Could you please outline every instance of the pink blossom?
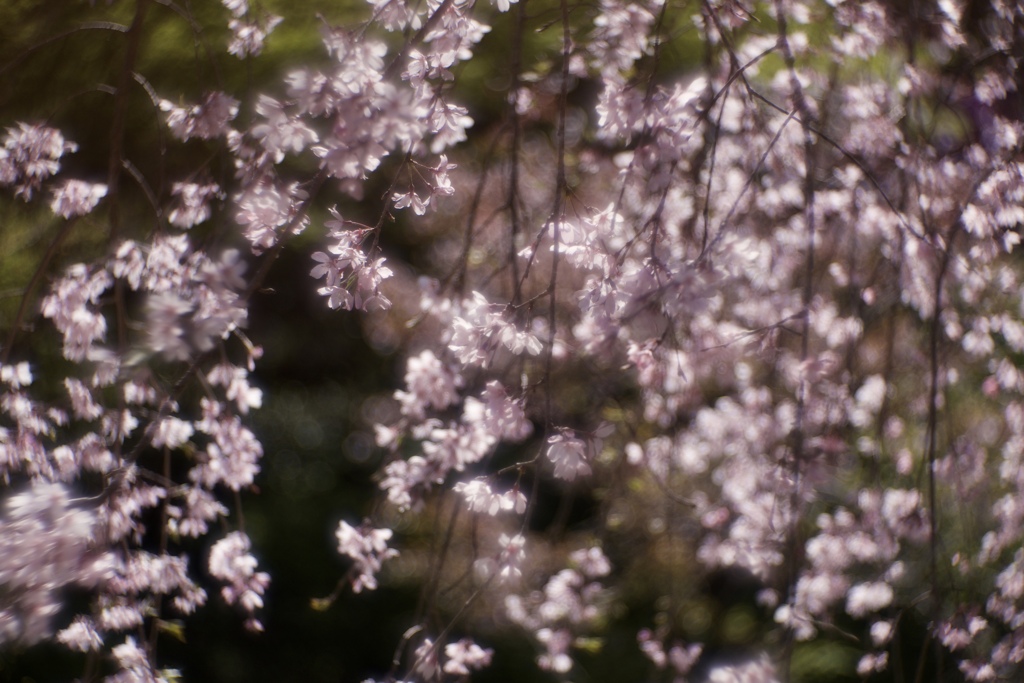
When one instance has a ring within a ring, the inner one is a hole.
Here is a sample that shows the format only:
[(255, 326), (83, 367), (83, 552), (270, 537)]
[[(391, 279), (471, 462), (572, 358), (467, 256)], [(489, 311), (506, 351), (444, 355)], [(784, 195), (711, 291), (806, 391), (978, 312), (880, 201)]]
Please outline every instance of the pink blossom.
[(8, 128), (3, 140), (3, 147), (0, 151), (0, 185), (13, 185), (17, 196), (29, 201), (40, 187), (42, 182), (59, 171), (61, 157), (66, 153), (75, 152), (78, 147), (75, 143), (65, 140), (60, 130), (37, 124), (19, 123), (17, 128)]
[(852, 587), (849, 592), (847, 598), (846, 610), (851, 616), (860, 617), (871, 612), (875, 612), (888, 606), (892, 602), (894, 595), (892, 587), (885, 583), (878, 582), (859, 584)]
[(215, 498), (213, 494), (202, 488), (194, 486), (186, 486), (182, 492), (182, 505), (168, 506), (168, 530), (172, 533), (187, 537), (201, 537), (209, 531), (209, 522), (228, 515), (228, 509)]
[(554, 473), (557, 478), (567, 481), (574, 481), (577, 476), (587, 476), (591, 474), (591, 468), (587, 461), (587, 446), (585, 442), (575, 437), (571, 430), (563, 430), (548, 439), (547, 457), (555, 465)]
[(339, 553), (350, 557), (354, 561), (351, 583), (353, 591), (358, 593), (365, 589), (373, 591), (377, 588), (377, 574), (386, 560), (398, 555), (398, 551), (388, 547), (387, 543), (394, 533), (389, 529), (376, 529), (365, 527), (361, 530), (354, 527), (342, 520), (336, 532)]
[(167, 100), (161, 100), (158, 105), (162, 111), (167, 112), (167, 124), (174, 136), (183, 141), (187, 141), (193, 137), (206, 140), (222, 136), (228, 129), (228, 123), (238, 115), (238, 101), (223, 92), (214, 91), (207, 94), (202, 103), (188, 107), (179, 107)]
[(103, 184), (95, 184), (77, 180), (68, 180), (53, 189), (53, 197), (50, 205), (53, 212), (66, 219), (90, 213), (107, 193), (107, 186)]
[(236, 491), (251, 486), (260, 468), (259, 462), (263, 454), (262, 446), (250, 429), (244, 426), (238, 417), (227, 413), (222, 404), (204, 398), (201, 402), (203, 409), (203, 419), (195, 425), (197, 431), (207, 434), (212, 439), (198, 456), (199, 462), (189, 473), (189, 479), (210, 489), (220, 482)]
[(438, 153), (466, 139), (466, 129), (472, 126), (474, 122), (464, 107), (457, 105), (442, 102), (435, 106), (430, 118), (430, 131), (435, 134), (430, 146), (432, 152)]
[(222, 0), (222, 3), (226, 8), (230, 10), (233, 16), (239, 17), (247, 13), (249, 10), (248, 0)]
[(546, 648), (546, 652), (538, 657), (538, 664), (540, 668), (564, 674), (570, 671), (574, 663), (568, 653), (572, 640), (572, 636), (567, 630), (561, 629), (541, 628), (536, 632), (537, 640)]
[(229, 20), (229, 28), (233, 35), (228, 47), (228, 52), (241, 59), (251, 56), (258, 56), (263, 50), (264, 42), (269, 35), (283, 19), (276, 15), (267, 15), (258, 20), (243, 14)]
[(151, 350), (171, 360), (187, 360), (192, 352), (192, 347), (189, 337), (189, 324), (187, 316), (193, 311), (193, 305), (175, 294), (167, 292), (151, 296), (147, 302), (149, 341)]
[(430, 197), (421, 197), (412, 190), (404, 192), (397, 192), (392, 196), (392, 200), (396, 209), (401, 209), (411, 207), (416, 215), (421, 216), (425, 214), (430, 202)]
[(583, 574), (589, 578), (598, 578), (606, 576), (611, 572), (611, 564), (599, 546), (594, 546), (589, 548), (575, 551), (570, 554), (570, 560), (575, 563)]
[(94, 420), (102, 415), (103, 411), (101, 407), (96, 402), (89, 388), (83, 383), (76, 379), (70, 377), (65, 379), (65, 386), (69, 394), (72, 404), (72, 409), (76, 418), (89, 421)]
[(50, 294), (42, 300), (42, 316), (51, 319), (63, 336), (65, 357), (71, 360), (80, 361), (86, 358), (96, 349), (95, 342), (105, 339), (107, 328), (106, 320), (96, 305), (100, 297), (113, 284), (110, 275), (104, 268), (92, 270), (83, 265), (76, 265), (68, 269), (64, 276), (55, 283)]
[(88, 617), (77, 616), (70, 625), (57, 634), (56, 639), (71, 649), (83, 652), (98, 650), (102, 646), (103, 640), (94, 623)]
[(484, 481), (477, 479), (469, 482), (460, 482), (453, 487), (454, 491), (464, 496), (469, 509), (475, 512), (483, 512), (492, 516), (497, 514), (501, 509), (501, 498), (493, 492), (488, 484)]
[(297, 153), (318, 140), (317, 134), (300, 119), (289, 115), (281, 103), (265, 95), (261, 95), (255, 111), (266, 119), (265, 123), (258, 124), (251, 129), (252, 136), (259, 140), (266, 151), (275, 163), (280, 163), (287, 152)]
[(741, 663), (720, 665), (712, 667), (707, 676), (708, 683), (778, 683), (779, 679), (770, 660), (765, 654), (760, 657)]
[(870, 632), (872, 643), (875, 647), (880, 647), (886, 645), (891, 639), (894, 633), (893, 623), (890, 621), (877, 621), (871, 625)]
[(867, 677), (876, 672), (884, 671), (888, 665), (888, 652), (882, 652), (880, 653), (869, 653), (862, 656), (857, 665), (857, 674), (863, 677)]
[(172, 417), (167, 417), (159, 422), (152, 437), (152, 442), (155, 447), (177, 448), (186, 442), (193, 435), (194, 431), (192, 426), (189, 422)]
[(456, 675), (470, 675), (471, 671), (483, 669), (490, 665), (494, 650), (482, 648), (467, 637), (456, 642), (447, 644), (444, 649), (447, 660), (442, 668), (445, 673)]
[(166, 679), (157, 674), (146, 651), (137, 645), (135, 638), (128, 636), (123, 643), (114, 647), (111, 652), (121, 671), (117, 674), (106, 679), (109, 683), (166, 683)]
[(245, 369), (228, 364), (223, 363), (216, 366), (207, 374), (207, 378), (211, 385), (225, 387), (225, 397), (230, 401), (234, 401), (239, 412), (243, 415), (248, 414), (251, 409), (258, 409), (262, 404), (262, 391), (250, 385), (248, 381), (248, 374)]
[(461, 380), (444, 366), (431, 350), (426, 350), (407, 360), (407, 371), (404, 379), (409, 391), (397, 391), (395, 397), (401, 405), (401, 413), (422, 420), (427, 409), (442, 410), (458, 400), (457, 388)]
[(451, 196), (455, 193), (455, 189), (452, 185), (449, 175), (449, 171), (456, 169), (458, 165), (449, 163), (447, 155), (441, 153), (437, 165), (431, 169), (433, 172), (433, 181), (431, 187), (432, 194), (443, 196)]
[(480, 479), (475, 479), (468, 482), (460, 482), (453, 487), (453, 491), (465, 497), (468, 508), (475, 512), (480, 512), (493, 516), (502, 511), (514, 511), (519, 514), (525, 512), (527, 501), (525, 496), (518, 490), (514, 489), (504, 494), (495, 493), (487, 483)]
[(229, 534), (217, 542), (210, 551), (208, 567), (211, 575), (226, 583), (221, 592), (223, 599), (229, 604), (238, 604), (249, 616), (247, 625), (251, 630), (262, 631), (262, 624), (254, 617), (255, 612), (263, 606), (263, 595), (269, 584), (270, 576), (264, 572), (256, 572), (257, 561), (250, 553), (251, 544), (247, 535), (237, 531)]
[[(305, 194), (294, 185), (284, 187), (270, 180), (255, 183), (236, 198), (238, 210), (235, 216), (237, 222), (244, 227), (245, 235), (252, 245), (254, 253), (259, 253), (277, 243), (279, 230), (298, 218), (298, 203)], [(305, 224), (303, 219), (298, 219), (292, 230), (301, 231)]]
[(512, 324), (479, 292), (474, 292), (472, 298), (463, 302), (463, 315), (454, 318), (452, 322), (452, 332), (449, 347), (463, 363), (468, 365), (479, 364), (485, 367), (489, 364), (494, 350), (500, 344), (516, 355), (525, 352), (531, 355), (538, 355), (543, 347), (537, 336), (529, 332), (522, 331)]
[[(38, 481), (29, 488), (8, 498), (0, 520), (0, 585), (5, 586), (5, 599), (0, 602), (0, 642), (32, 644), (50, 635), (52, 618), (61, 610), (61, 589), (66, 586), (92, 587), (111, 576), (111, 556), (97, 544), (97, 520), (94, 512), (74, 505), (68, 491), (63, 485)], [(83, 632), (84, 640), (78, 640), (84, 645), (93, 641)]]
[[(382, 458), (367, 522), (335, 530), (353, 591), (370, 591), (402, 542), (416, 546), (395, 575), (404, 581), (429, 576), (425, 617), (403, 636), (389, 680), (466, 678), (492, 659), (467, 633), (493, 604), (537, 646), (537, 666), (564, 677), (626, 607), (655, 612), (637, 644), (665, 680), (774, 681), (785, 666), (756, 649), (794, 639), (815, 647), (852, 627), (857, 657), (842, 665), (867, 677), (885, 669), (896, 633), (939, 643), (967, 680), (1017, 680), (1024, 657), (1024, 305), (1018, 250), (1024, 214), (1018, 4), (941, 1), (908, 21), (890, 2), (708, 0), (683, 17), (661, 1), (604, 0), (568, 13), (508, 12), (515, 0), (371, 0), (356, 25), (322, 25), (323, 59), (291, 64), (276, 84), (256, 58), (281, 20), (250, 0), (221, 0), (212, 13), (165, 12), (166, 28), (194, 35), (200, 48), (180, 79), (154, 67), (149, 32), (128, 30), (141, 55), (111, 74), (109, 112), (90, 94), (30, 115), (71, 122), (94, 115), (110, 135), (92, 135), (73, 175), (121, 182), (104, 231), (82, 231), (108, 190), (62, 172), (74, 144), (46, 123), (13, 122), (0, 140), (0, 186), (29, 201), (41, 193), (64, 227), (22, 230), (42, 261), (15, 278), (0, 376), (0, 479), (11, 491), (0, 519), (0, 640), (18, 647), (51, 638), (110, 666), (110, 683), (175, 679), (153, 659), (178, 618), (205, 604), (193, 550), (213, 544), (206, 569), (254, 630), (267, 586), (235, 505), (261, 472), (264, 448), (250, 419), (273, 387), (255, 380), (262, 347), (244, 331), (251, 306), (269, 299), (276, 265), (307, 249), (312, 288), (337, 315), (356, 317), (371, 345), (404, 360), (396, 385), (374, 388), (343, 448), (361, 462)], [(679, 638), (673, 606), (686, 605), (716, 571), (757, 583), (740, 597), (772, 613), (766, 634), (738, 660)], [(931, 566), (945, 566), (931, 624), (898, 617), (917, 606)], [(451, 510), (453, 524), (436, 558), (418, 536)], [(487, 18), (510, 62), (488, 76), (485, 37)], [(682, 560), (688, 581), (656, 581), (640, 593), (628, 590), (638, 573), (678, 576)], [(219, 36), (245, 65), (205, 53), (203, 36)], [(154, 116), (168, 127), (152, 146), (131, 133)], [(347, 214), (311, 221), (340, 192)], [(42, 58), (71, 39), (16, 49)], [(703, 58), (682, 75), (673, 62), (698, 48)], [(578, 521), (575, 496), (597, 501), (592, 517)], [(116, 28), (94, 1), (95, 27)], [(551, 495), (565, 512), (545, 525)], [(209, 92), (187, 75), (235, 89)], [(534, 486), (541, 515), (525, 519)], [(476, 82), (488, 90), (456, 102)], [(87, 597), (64, 604), (66, 588)], [(370, 426), (383, 453), (370, 453)], [(916, 52), (895, 48), (908, 34)], [(231, 247), (245, 239), (253, 259)]]
[(0, 381), (8, 385), (15, 390), (32, 384), (33, 377), (29, 363), (25, 362), (21, 362), (13, 365), (4, 365), (0, 366)]
[(422, 24), (418, 13), (410, 10), (406, 3), (393, 0), (369, 0), (370, 4), (374, 6), (376, 16), (388, 31), (396, 31), (408, 27), (414, 30), (418, 30)]
[(211, 214), (210, 201), (216, 198), (221, 198), (222, 194), (218, 185), (214, 183), (202, 184), (187, 182), (175, 182), (172, 186), (171, 194), (177, 199), (168, 213), (168, 221), (177, 227), (187, 229), (204, 222), (210, 218)]
[(500, 551), (498, 563), (500, 567), (500, 577), (504, 580), (516, 580), (522, 575), (521, 566), (525, 556), (524, 548), (526, 539), (519, 533), (511, 537), (503, 533), (498, 540)]
[(309, 273), (315, 279), (324, 278), (324, 286), (318, 289), (318, 293), (328, 298), (328, 307), (334, 309), (388, 310), (392, 303), (380, 290), (381, 283), (394, 274), (385, 264), (385, 258), (372, 259), (359, 248), (367, 234), (367, 230), (348, 230), (344, 228), (345, 222), (333, 206), (330, 210), (335, 219), (325, 222), (336, 241), (328, 247), (328, 252), (316, 252), (311, 256), (317, 263)]

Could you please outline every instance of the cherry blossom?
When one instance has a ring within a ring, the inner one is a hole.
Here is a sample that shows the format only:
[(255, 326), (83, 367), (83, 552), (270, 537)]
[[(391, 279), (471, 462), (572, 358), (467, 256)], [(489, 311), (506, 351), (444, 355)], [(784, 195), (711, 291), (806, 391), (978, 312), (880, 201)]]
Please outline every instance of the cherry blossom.
[(481, 647), (467, 637), (454, 643), (450, 643), (445, 646), (444, 652), (447, 659), (443, 667), (445, 673), (457, 675), (469, 675), (472, 670), (477, 670), (488, 667), (491, 662), (493, 651)]
[(171, 194), (177, 199), (168, 213), (168, 221), (177, 227), (187, 229), (204, 222), (210, 218), (211, 214), (210, 200), (222, 197), (219, 186), (214, 183), (202, 184), (190, 182), (175, 182), (172, 187)]
[[(845, 675), (876, 676), (906, 664), (906, 642), (924, 642), (919, 677), (936, 661), (970, 681), (1017, 680), (1024, 650), (1024, 372), (1024, 300), (1018, 251), (1023, 217), (1020, 6), (1009, 2), (937, 2), (908, 14), (892, 3), (806, 0), (671, 2), (610, 0), (543, 11), (512, 0), (370, 0), (347, 26), (320, 17), (319, 55), (277, 70), (265, 41), (297, 8), (224, 0), (207, 14), (183, 6), (124, 28), (101, 2), (87, 8), (131, 46), (103, 83), (83, 82), (57, 106), (2, 123), (0, 188), (15, 196), (14, 259), (11, 309), (0, 350), (0, 479), (9, 492), (0, 515), (0, 641), (21, 648), (51, 639), (98, 662), (107, 681), (171, 681), (178, 672), (160, 668), (163, 625), (203, 608), (209, 578), (254, 631), (270, 584), (243, 523), (242, 496), (266, 477), (260, 415), (275, 389), (257, 370), (265, 342), (246, 328), (281, 255), (310, 259), (307, 290), (337, 316), (354, 316), (396, 373), (360, 410), (380, 461), (367, 508), (343, 500), (335, 535), (343, 565), (338, 589), (367, 593), (398, 577), (422, 582), (424, 594), (397, 649), (387, 681), (465, 680), (503, 655), (477, 644), (473, 628), (517, 632), (536, 648), (535, 666), (568, 679), (606, 630), (636, 628), (636, 648), (666, 680), (773, 681), (808, 675), (799, 648), (847, 650)], [(745, 652), (732, 659), (717, 639), (725, 616), (708, 607), (710, 627), (687, 630), (677, 616), (712, 577), (742, 575), (753, 588), (740, 597), (762, 616)], [(153, 67), (148, 41), (156, 23), (194, 38), (196, 67), (177, 79)], [(67, 107), (90, 108), (97, 87), (106, 102), (87, 131)], [(423, 554), (421, 533), (448, 539)], [(49, 34), (24, 54), (55, 49)], [(152, 128), (152, 149), (129, 138)], [(625, 614), (654, 615), (641, 626)]]
[(175, 105), (167, 100), (161, 100), (158, 107), (166, 113), (166, 122), (173, 135), (184, 142), (192, 138), (212, 139), (227, 133), (228, 123), (237, 116), (239, 102), (225, 93), (215, 91), (207, 94), (201, 104), (194, 105), (188, 108)]
[(592, 472), (587, 460), (587, 447), (584, 441), (575, 437), (570, 430), (565, 430), (548, 438), (548, 446), (547, 457), (553, 463), (555, 468), (554, 473), (557, 478), (572, 482), (579, 476), (587, 476)]
[(251, 544), (247, 536), (241, 532), (233, 532), (215, 543), (210, 552), (209, 559), (209, 570), (212, 576), (226, 583), (221, 592), (223, 598), (229, 604), (238, 604), (248, 614), (247, 627), (253, 630), (262, 630), (262, 624), (253, 616), (257, 610), (263, 607), (263, 595), (269, 584), (270, 577), (267, 573), (255, 571), (258, 562), (250, 553)]
[(259, 55), (262, 51), (265, 39), (283, 19), (277, 15), (265, 14), (261, 17), (255, 17), (256, 13), (251, 11), (248, 0), (222, 0), (222, 4), (231, 12), (232, 17), (227, 25), (232, 33), (232, 38), (227, 49), (229, 53), (234, 55), (241, 59), (246, 57)]
[(498, 540), (500, 551), (498, 562), (500, 569), (500, 576), (503, 580), (514, 581), (522, 576), (521, 565), (525, 555), (524, 548), (526, 540), (520, 533), (510, 537), (502, 533)]
[(107, 195), (107, 186), (103, 184), (93, 184), (78, 180), (68, 180), (53, 189), (53, 197), (51, 203), (51, 208), (55, 214), (67, 218), (84, 215), (91, 212), (102, 198)]
[(398, 555), (398, 551), (387, 546), (393, 532), (389, 529), (379, 529), (365, 528), (364, 530), (356, 529), (342, 519), (336, 532), (339, 553), (350, 557), (354, 561), (351, 583), (353, 591), (358, 593), (365, 589), (374, 590), (377, 586), (377, 574), (381, 569), (384, 561)]
[[(0, 642), (13, 642), (30, 645), (51, 635), (53, 618), (61, 608), (60, 588), (71, 585), (93, 586), (107, 580), (112, 575), (111, 556), (96, 543), (97, 519), (92, 511), (76, 506), (63, 485), (38, 482), (29, 489), (10, 497), (6, 502), (0, 525), (0, 586), (4, 586), (5, 598), (0, 604)], [(92, 644), (96, 638), (87, 634), (82, 644)]]
[(64, 154), (77, 151), (78, 145), (65, 139), (61, 131), (47, 126), (22, 122), (15, 128), (8, 128), (3, 140), (3, 147), (0, 151), (0, 185), (13, 185), (16, 195), (28, 201), (40, 187), (42, 182), (57, 173), (61, 167), (60, 160)]

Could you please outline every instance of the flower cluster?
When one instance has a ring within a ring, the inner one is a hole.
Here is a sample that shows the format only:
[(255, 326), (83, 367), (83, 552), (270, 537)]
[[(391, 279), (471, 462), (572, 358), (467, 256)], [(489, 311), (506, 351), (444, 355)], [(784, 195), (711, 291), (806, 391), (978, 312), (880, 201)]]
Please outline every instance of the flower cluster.
[(78, 147), (74, 142), (67, 141), (59, 130), (38, 124), (23, 123), (16, 128), (8, 128), (3, 140), (3, 146), (0, 150), (0, 186), (14, 186), (15, 194), (28, 201), (38, 191), (43, 181), (56, 174), (61, 169), (60, 160), (64, 154), (77, 151)]
[(389, 529), (375, 529), (367, 527), (361, 530), (353, 527), (342, 519), (337, 529), (338, 552), (351, 558), (354, 562), (351, 574), (351, 584), (354, 592), (359, 593), (364, 589), (373, 590), (377, 587), (376, 575), (381, 569), (384, 561), (399, 554), (397, 550), (388, 547), (387, 543), (394, 533)]
[(231, 12), (232, 17), (229, 22), (228, 27), (232, 33), (232, 39), (228, 47), (228, 52), (241, 59), (246, 57), (259, 55), (263, 49), (265, 39), (283, 19), (279, 16), (268, 14), (258, 18), (249, 6), (248, 0), (222, 0), (222, 4)]
[(424, 681), (452, 680), (448, 677), (467, 677), (474, 671), (483, 669), (491, 665), (493, 650), (483, 648), (467, 637), (445, 645), (443, 660), (439, 655), (439, 644), (427, 637), (414, 652), (417, 663), (414, 668)]
[(542, 589), (525, 596), (513, 594), (506, 597), (505, 612), (510, 621), (533, 633), (544, 651), (536, 659), (540, 668), (562, 674), (569, 672), (574, 665), (570, 653), (575, 641), (592, 629), (603, 614), (607, 604), (607, 592), (598, 580), (608, 575), (611, 570), (610, 564), (599, 547), (573, 551), (569, 558), (575, 567), (564, 569), (550, 578)]
[[(234, 507), (260, 474), (265, 451), (250, 420), (264, 400), (253, 374), (262, 351), (244, 332), (271, 266), (286, 249), (310, 249), (312, 287), (332, 310), (362, 312), (369, 337), (386, 336), (404, 366), (365, 412), (381, 455), (375, 511), (360, 528), (339, 522), (336, 549), (352, 563), (343, 583), (358, 593), (376, 588), (395, 539), (448, 518), (437, 555), (402, 566), (426, 585), (417, 620), (404, 637), (388, 680), (464, 680), (491, 663), (493, 652), (460, 633), (481, 622), (523, 630), (538, 649), (537, 666), (566, 678), (603, 629), (621, 627), (612, 599), (634, 600), (658, 611), (658, 622), (635, 635), (640, 655), (672, 679), (770, 681), (801, 663), (797, 656), (779, 666), (760, 650), (782, 642), (859, 648), (848, 675), (885, 673), (909, 635), (938, 651), (920, 661), (954, 661), (968, 681), (1016, 680), (1024, 657), (1024, 301), (1018, 249), (1024, 218), (1024, 117), (1019, 100), (1023, 8), (1006, 0), (938, 3), (910, 14), (882, 1), (711, 0), (686, 8), (667, 0), (606, 0), (548, 15), (508, 0), (370, 0), (359, 26), (321, 25), (322, 61), (294, 65), (274, 84), (252, 81), (268, 36), (283, 19), (246, 0), (222, 0), (216, 32), (186, 5), (167, 15), (213, 52), (206, 36), (223, 34), (230, 65), (196, 56), (202, 81), (185, 90), (138, 55), (152, 25), (141, 3), (133, 26), (93, 21), (130, 42), (112, 94), (109, 136), (109, 149), (77, 156), (71, 178), (63, 112), (35, 112), (50, 123), (11, 122), (0, 141), (0, 185), (27, 202), (43, 194), (61, 228), (42, 251), (0, 348), (0, 480), (11, 492), (0, 513), (0, 642), (27, 646), (52, 637), (74, 651), (105, 654), (106, 681), (164, 681), (177, 675), (157, 666), (155, 642), (166, 614), (189, 615), (207, 601), (197, 565), (256, 631), (268, 584)], [(766, 636), (737, 660), (715, 659), (726, 614), (709, 607), (700, 628), (662, 608), (694, 599), (694, 589), (725, 573), (751, 582)], [(491, 28), (484, 21), (502, 22), (491, 39), (511, 47), (499, 70), (481, 47)], [(66, 586), (90, 593), (73, 615), (61, 603)], [(204, 564), (190, 555), (213, 528), (222, 528)], [(151, 127), (160, 139), (144, 154), (131, 137)], [(476, 614), (484, 599), (505, 606), (501, 616)], [(75, 226), (105, 221), (107, 229), (78, 235)]]
[(229, 130), (228, 125), (238, 114), (239, 102), (225, 93), (214, 90), (205, 96), (202, 103), (186, 107), (178, 106), (167, 100), (159, 100), (159, 108), (166, 113), (166, 124), (174, 136), (182, 142), (194, 138), (209, 140), (214, 139), (226, 134)]
[(213, 545), (209, 557), (209, 570), (211, 575), (227, 584), (222, 589), (222, 595), (226, 603), (239, 605), (249, 616), (246, 622), (247, 627), (255, 631), (263, 630), (262, 624), (252, 615), (263, 606), (263, 595), (269, 584), (270, 577), (266, 572), (256, 572), (257, 561), (250, 553), (251, 544), (248, 537), (242, 532), (233, 532)]
[(354, 310), (390, 309), (391, 301), (379, 290), (382, 281), (392, 276), (392, 271), (386, 266), (384, 257), (371, 258), (359, 248), (369, 231), (358, 229), (345, 230), (343, 220), (334, 207), (330, 210), (335, 219), (326, 223), (331, 229), (331, 237), (337, 241), (330, 245), (327, 252), (316, 252), (311, 256), (318, 264), (309, 272), (314, 279), (324, 279), (324, 285), (318, 289), (318, 293), (327, 298), (328, 306), (333, 309)]
[[(39, 481), (29, 489), (12, 496), (6, 501), (0, 522), (0, 584), (4, 597), (0, 604), (0, 643), (30, 645), (52, 635), (52, 620), (61, 608), (61, 590), (67, 586), (93, 587), (113, 577), (112, 558), (98, 541), (98, 520), (92, 511), (74, 504), (66, 487), (58, 483), (46, 483)], [(95, 649), (98, 639), (94, 632), (84, 631), (80, 637), (73, 639), (81, 649)]]

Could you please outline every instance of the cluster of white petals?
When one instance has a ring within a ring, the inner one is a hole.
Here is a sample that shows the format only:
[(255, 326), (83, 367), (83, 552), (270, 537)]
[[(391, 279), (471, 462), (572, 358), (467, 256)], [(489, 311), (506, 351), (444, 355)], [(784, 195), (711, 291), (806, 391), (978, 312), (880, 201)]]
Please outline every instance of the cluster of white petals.
[(54, 188), (52, 192), (51, 208), (54, 213), (66, 219), (83, 215), (90, 213), (107, 193), (107, 185), (97, 183), (89, 183), (79, 180), (67, 180)]
[(608, 593), (599, 581), (610, 573), (611, 567), (601, 548), (594, 546), (574, 551), (569, 558), (576, 568), (567, 568), (550, 577), (542, 589), (524, 596), (515, 594), (507, 595), (505, 602), (505, 612), (509, 619), (532, 634), (544, 650), (536, 659), (540, 668), (564, 674), (573, 669), (574, 661), (570, 653), (577, 639), (588, 634), (604, 615), (608, 605)]
[[(251, 0), (221, 0), (212, 14), (176, 6), (160, 20), (193, 33), (198, 81), (185, 88), (152, 67), (145, 12), (129, 28), (105, 20), (82, 25), (125, 35), (131, 47), (111, 84), (110, 135), (74, 136), (91, 147), (67, 173), (66, 107), (7, 124), (0, 140), (0, 187), (61, 226), (54, 237), (21, 201), (9, 244), (53, 240), (17, 259), (34, 258), (0, 349), (0, 644), (19, 648), (50, 639), (105, 663), (108, 683), (176, 680), (157, 665), (157, 635), (207, 602), (193, 548), (210, 547), (205, 573), (255, 631), (269, 584), (235, 508), (265, 469), (257, 412), (267, 401), (256, 363), (263, 351), (243, 333), (277, 259), (305, 253), (313, 292), (333, 311), (359, 313), (367, 341), (399, 363), (398, 379), (357, 411), (377, 437), (374, 515), (358, 527), (341, 521), (334, 533), (353, 593), (376, 589), (395, 540), (440, 533), (437, 556), (403, 552), (396, 575), (427, 580), (418, 622), (406, 632), (387, 680), (462, 682), (500, 656), (455, 629), (472, 628), (479, 601), (504, 606), (496, 625), (526, 631), (541, 669), (565, 679), (637, 603), (655, 619), (636, 634), (638, 650), (665, 680), (768, 683), (806, 662), (777, 662), (760, 653), (774, 644), (849, 651), (844, 674), (871, 677), (892, 667), (906, 642), (922, 642), (969, 681), (1019, 680), (1024, 667), (1024, 272), (1018, 252), (1024, 230), (1024, 119), (1020, 99), (1024, 5), (1006, 0), (942, 0), (911, 11), (881, 0), (708, 0), (686, 9), (663, 0), (607, 0), (548, 13), (513, 0), (369, 0), (359, 26), (320, 25), (321, 59), (294, 65), (275, 83), (253, 77), (269, 36), (284, 20)], [(717, 637), (732, 616), (710, 598), (693, 620), (682, 606), (719, 577), (747, 581), (762, 619), (746, 651), (732, 660)], [(134, 135), (141, 120), (158, 123), (153, 155)], [(476, 52), (509, 48), (497, 61)], [(68, 588), (88, 595), (65, 604)]]
[(398, 555), (398, 551), (386, 545), (394, 533), (389, 528), (377, 529), (366, 527), (358, 529), (341, 520), (336, 531), (337, 547), (339, 553), (353, 559), (353, 564), (350, 581), (353, 591), (358, 593), (365, 589), (372, 590), (377, 589), (377, 575), (385, 561)]
[(228, 52), (241, 59), (251, 56), (257, 56), (262, 52), (266, 38), (284, 18), (270, 14), (256, 17), (256, 12), (251, 11), (248, 0), (222, 0), (222, 4), (232, 13), (227, 27), (232, 33), (232, 37), (228, 47)]
[(228, 125), (238, 114), (239, 102), (224, 92), (214, 91), (207, 94), (199, 105), (179, 106), (167, 100), (160, 100), (159, 108), (166, 113), (166, 122), (173, 135), (180, 140), (185, 141), (194, 138), (206, 140), (213, 139), (226, 134), (229, 129)]
[(39, 124), (22, 123), (18, 124), (18, 128), (8, 128), (3, 140), (3, 146), (0, 150), (0, 186), (13, 186), (16, 195), (28, 201), (40, 187), (43, 181), (60, 171), (60, 160), (64, 154), (77, 151), (78, 147), (75, 143), (66, 140), (60, 130)]
[(0, 517), (0, 643), (30, 645), (52, 635), (52, 620), (61, 609), (62, 589), (71, 586), (92, 587), (112, 577), (112, 557), (103, 550), (96, 533), (97, 518), (94, 512), (75, 504), (64, 485), (39, 482), (7, 499)]
[(227, 604), (237, 604), (249, 615), (246, 623), (248, 628), (258, 631), (262, 630), (262, 624), (253, 616), (257, 610), (263, 607), (263, 596), (269, 584), (270, 578), (267, 573), (256, 571), (257, 561), (250, 551), (251, 543), (246, 533), (235, 531), (216, 542), (210, 551), (208, 566), (211, 575), (226, 584), (222, 589), (222, 596)]
[(345, 229), (345, 223), (336, 209), (332, 207), (333, 220), (327, 222), (335, 242), (329, 246), (327, 252), (313, 252), (312, 257), (318, 264), (309, 272), (314, 279), (324, 279), (324, 285), (316, 291), (326, 297), (328, 306), (333, 309), (352, 310), (385, 310), (391, 307), (391, 301), (380, 291), (381, 283), (393, 275), (391, 269), (386, 266), (384, 257), (372, 258), (359, 247), (367, 235), (367, 231), (359, 229)]
[(175, 182), (172, 187), (171, 193), (175, 198), (174, 203), (168, 213), (168, 221), (173, 225), (183, 229), (187, 229), (204, 222), (210, 218), (212, 211), (210, 204), (211, 200), (221, 197), (220, 187), (214, 183), (201, 184), (190, 182)]
[(547, 458), (553, 463), (555, 477), (572, 482), (579, 476), (587, 476), (592, 472), (588, 463), (587, 444), (582, 440), (574, 436), (572, 430), (564, 430), (549, 437), (548, 442)]

